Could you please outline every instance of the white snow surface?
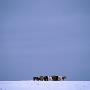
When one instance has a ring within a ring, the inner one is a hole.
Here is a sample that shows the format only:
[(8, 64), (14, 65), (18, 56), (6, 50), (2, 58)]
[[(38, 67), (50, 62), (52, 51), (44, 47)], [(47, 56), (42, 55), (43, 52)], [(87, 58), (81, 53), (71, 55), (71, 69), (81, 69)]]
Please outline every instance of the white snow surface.
[(0, 90), (90, 90), (90, 81), (0, 81)]

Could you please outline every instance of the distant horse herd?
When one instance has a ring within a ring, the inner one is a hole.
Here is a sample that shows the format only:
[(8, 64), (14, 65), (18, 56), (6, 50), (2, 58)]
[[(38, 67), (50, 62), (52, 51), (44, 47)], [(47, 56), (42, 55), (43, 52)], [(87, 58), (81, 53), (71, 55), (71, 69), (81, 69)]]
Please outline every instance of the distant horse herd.
[(65, 78), (66, 80), (66, 76), (57, 76), (53, 75), (55, 76), (43, 76), (33, 77), (33, 81), (64, 81)]

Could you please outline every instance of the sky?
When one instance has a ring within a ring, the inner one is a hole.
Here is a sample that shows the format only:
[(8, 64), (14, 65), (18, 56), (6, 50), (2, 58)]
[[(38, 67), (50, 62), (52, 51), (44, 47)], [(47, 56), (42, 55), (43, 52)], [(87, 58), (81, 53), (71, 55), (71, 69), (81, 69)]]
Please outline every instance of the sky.
[(11, 80), (28, 80), (32, 79), (33, 76), (46, 75), (65, 75), (67, 78), (67, 80), (84, 80), (90, 80), (90, 28), (90, 0), (0, 0), (0, 80), (4, 81)]

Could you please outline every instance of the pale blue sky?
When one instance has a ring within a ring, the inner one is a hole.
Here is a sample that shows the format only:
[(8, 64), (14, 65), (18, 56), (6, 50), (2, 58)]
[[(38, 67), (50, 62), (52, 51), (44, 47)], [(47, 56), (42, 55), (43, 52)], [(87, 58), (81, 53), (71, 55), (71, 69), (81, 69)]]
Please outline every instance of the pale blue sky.
[(0, 80), (25, 80), (32, 79), (33, 76), (42, 75), (66, 75), (68, 79), (66, 80), (90, 80), (90, 28), (90, 0), (0, 0)]

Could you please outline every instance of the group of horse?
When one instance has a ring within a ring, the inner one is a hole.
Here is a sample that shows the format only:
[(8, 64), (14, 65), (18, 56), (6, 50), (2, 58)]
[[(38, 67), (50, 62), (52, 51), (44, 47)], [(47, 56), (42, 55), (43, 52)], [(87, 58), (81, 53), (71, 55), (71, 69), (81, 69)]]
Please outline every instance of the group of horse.
[(43, 76), (33, 77), (33, 81), (64, 81), (65, 78), (66, 80), (66, 76), (57, 76), (53, 75), (55, 76)]

